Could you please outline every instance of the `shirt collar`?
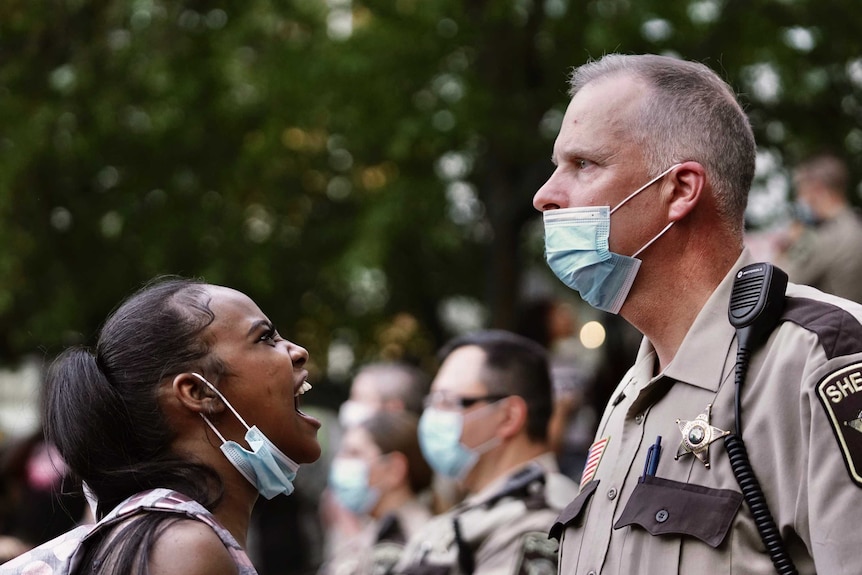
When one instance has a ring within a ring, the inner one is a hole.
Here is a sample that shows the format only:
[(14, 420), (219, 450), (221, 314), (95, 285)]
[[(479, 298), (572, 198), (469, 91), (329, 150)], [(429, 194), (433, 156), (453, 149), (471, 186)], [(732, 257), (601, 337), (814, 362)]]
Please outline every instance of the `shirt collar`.
[[(656, 379), (666, 377), (711, 391), (717, 391), (722, 380), (731, 374), (725, 369), (727, 356), (736, 331), (728, 320), (728, 307), (733, 284), (737, 270), (755, 261), (748, 248), (744, 248), (740, 256), (709, 298), (689, 329), (672, 361)], [(639, 351), (636, 364), (651, 354), (653, 363), (657, 360), (653, 344), (645, 337)]]

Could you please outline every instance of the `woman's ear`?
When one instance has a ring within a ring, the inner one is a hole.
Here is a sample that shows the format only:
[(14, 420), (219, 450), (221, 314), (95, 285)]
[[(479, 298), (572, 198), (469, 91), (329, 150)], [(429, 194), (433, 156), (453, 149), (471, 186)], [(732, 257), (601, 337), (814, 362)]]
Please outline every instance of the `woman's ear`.
[(171, 384), (171, 392), (177, 401), (192, 412), (206, 415), (220, 412), (223, 407), (222, 403), (203, 377), (198, 374), (189, 372), (176, 375)]
[(671, 172), (672, 176), (669, 180), (674, 184), (669, 206), (669, 219), (675, 222), (683, 219), (691, 212), (702, 198), (706, 181), (706, 174), (705, 169), (700, 163), (693, 161), (684, 162)]

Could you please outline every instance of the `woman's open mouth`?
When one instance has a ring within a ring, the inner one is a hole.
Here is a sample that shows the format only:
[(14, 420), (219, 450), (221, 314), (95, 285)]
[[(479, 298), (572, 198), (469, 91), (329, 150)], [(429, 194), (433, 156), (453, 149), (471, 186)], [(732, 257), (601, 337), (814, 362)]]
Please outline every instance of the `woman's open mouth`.
[(296, 390), (294, 395), (295, 399), (295, 408), (300, 414), (305, 415), (300, 409), (300, 396), (304, 395), (308, 391), (312, 390), (312, 386), (306, 379)]
[(313, 388), (312, 386), (306, 379), (296, 390), (294, 397), (295, 410), (301, 417), (313, 425), (314, 427), (319, 428), (321, 425), (320, 421), (313, 417), (303, 412), (300, 408), (300, 404), (301, 402), (300, 397)]

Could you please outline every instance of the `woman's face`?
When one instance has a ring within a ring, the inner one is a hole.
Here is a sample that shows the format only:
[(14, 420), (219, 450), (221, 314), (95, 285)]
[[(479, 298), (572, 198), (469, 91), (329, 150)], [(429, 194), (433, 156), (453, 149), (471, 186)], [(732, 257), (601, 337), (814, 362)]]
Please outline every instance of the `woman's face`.
[[(211, 297), (210, 306), (215, 318), (207, 329), (206, 337), (210, 340), (212, 351), (226, 366), (227, 374), (214, 383), (249, 426), (256, 426), (289, 457), (298, 463), (311, 463), (321, 455), (316, 433), (321, 424), (318, 420), (303, 413), (299, 408), (300, 388), (306, 380), (308, 373), (303, 367), (309, 356), (305, 349), (280, 337), (271, 322), (248, 296), (235, 290), (219, 286), (208, 286), (207, 290)], [(226, 437), (244, 445), (245, 428), (226, 408), (219, 418), (218, 428)]]

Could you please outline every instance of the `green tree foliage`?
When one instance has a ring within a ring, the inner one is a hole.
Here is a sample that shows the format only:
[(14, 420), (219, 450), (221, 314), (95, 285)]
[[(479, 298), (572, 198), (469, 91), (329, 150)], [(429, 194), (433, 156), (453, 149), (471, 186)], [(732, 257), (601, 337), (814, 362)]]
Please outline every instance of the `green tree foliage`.
[[(611, 51), (672, 53), (712, 65), (742, 94), (764, 153), (774, 161), (754, 192), (772, 198), (768, 180), (808, 151), (828, 146), (849, 155), (856, 178), (862, 174), (860, 112), (862, 81), (862, 13), (852, 0), (591, 0), (294, 0), (173, 1), (159, 0), (5, 0), (0, 11), (0, 359), (8, 361), (37, 350), (49, 356), (70, 343), (88, 343), (111, 306), (151, 276), (167, 273), (197, 276), (248, 291), (276, 321), (284, 335), (308, 347), (318, 369), (325, 370), (333, 341), (360, 361), (377, 356), (417, 358), (430, 363), (434, 349), (451, 333), (440, 306), (464, 298), (484, 305), (486, 325), (511, 327), (525, 269), (545, 274), (531, 197), (551, 171), (551, 145), (567, 102), (565, 77), (572, 66)], [(770, 199), (758, 222), (781, 213)]]

